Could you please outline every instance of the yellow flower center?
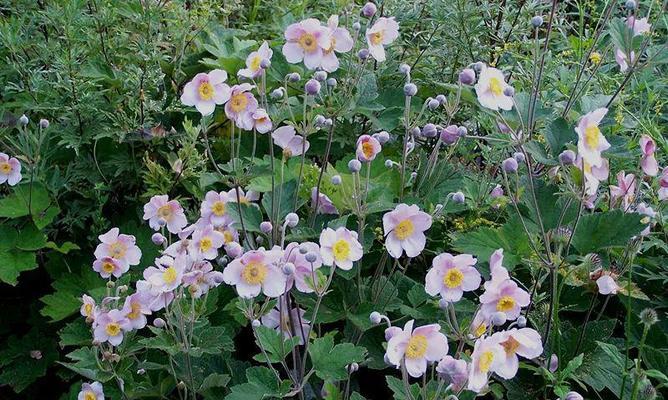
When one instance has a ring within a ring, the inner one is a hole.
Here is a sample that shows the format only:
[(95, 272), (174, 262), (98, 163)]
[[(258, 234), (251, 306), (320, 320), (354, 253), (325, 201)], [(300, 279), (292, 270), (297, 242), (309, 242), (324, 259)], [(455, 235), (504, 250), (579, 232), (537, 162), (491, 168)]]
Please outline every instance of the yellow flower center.
[[(123, 243), (119, 242), (115, 242), (109, 246), (109, 253), (112, 258), (119, 259), (123, 257), (126, 253), (127, 249), (125, 245)], [(107, 267), (103, 265), (103, 269), (108, 272), (105, 268)], [(113, 264), (111, 270), (113, 271)]]
[(205, 252), (209, 251), (212, 247), (213, 245), (212, 241), (209, 237), (205, 237), (200, 240), (200, 246), (199, 244), (200, 250), (200, 251)]
[(158, 217), (168, 220), (171, 218), (172, 214), (172, 210), (170, 206), (169, 205), (165, 205), (158, 208), (157, 213)]
[(105, 332), (106, 332), (108, 336), (116, 336), (120, 333), (121, 329), (119, 324), (115, 322), (110, 322), (112, 323), (107, 324), (105, 328)]
[(1, 172), (6, 175), (8, 175), (12, 170), (12, 169), (11, 165), (7, 162), (4, 162), (0, 163), (0, 172)]
[(261, 57), (258, 55), (256, 55), (256, 56), (252, 58), (250, 64), (250, 69), (253, 71), (255, 71), (259, 70), (261, 62)]
[(91, 317), (93, 313), (93, 305), (89, 303), (88, 303), (84, 305), (84, 311), (87, 317)]
[(475, 333), (476, 337), (480, 337), (483, 333), (484, 334), (487, 329), (487, 325), (485, 323), (481, 323), (477, 328), (475, 331)]
[(317, 42), (314, 36), (313, 35), (309, 33), (305, 33), (299, 38), (298, 42), (299, 44), (305, 51), (310, 52), (316, 50), (317, 46)]
[(115, 269), (115, 267), (113, 263), (109, 262), (104, 262), (102, 266), (102, 270), (106, 273), (112, 273)]
[(509, 336), (509, 338), (505, 341), (501, 343), (501, 346), (505, 349), (506, 355), (511, 356), (515, 354), (520, 345), (520, 343), (515, 339), (511, 336)]
[(266, 266), (264, 264), (257, 262), (251, 262), (246, 264), (242, 272), (242, 277), (247, 284), (253, 285), (257, 285), (262, 283), (266, 277), (268, 271)]
[(332, 247), (333, 257), (334, 255), (335, 260), (340, 261), (348, 259), (350, 252), (350, 245), (347, 241), (343, 239), (339, 239)]
[(495, 96), (499, 96), (503, 94), (503, 89), (501, 81), (497, 78), (495, 77), (491, 77), (489, 83), (489, 89)]
[(596, 52), (592, 52), (589, 57), (590, 61), (594, 64), (598, 64), (600, 63), (602, 59), (602, 55), (600, 53)]
[(85, 391), (83, 399), (86, 400), (97, 400), (97, 397), (95, 393), (90, 391)]
[(394, 231), (396, 235), (399, 240), (404, 240), (413, 234), (414, 230), (414, 225), (412, 221), (408, 219), (405, 219), (396, 226)]
[(405, 353), (406, 357), (411, 359), (423, 357), (427, 350), (427, 340), (425, 336), (417, 334), (419, 335), (413, 335), (409, 341), (407, 345)]
[(214, 87), (208, 82), (202, 82), (199, 87), (198, 89), (199, 95), (201, 100), (203, 100), (207, 101), (212, 99), (215, 93)]
[(371, 158), (374, 154), (374, 150), (373, 145), (369, 142), (367, 141), (362, 144), (362, 151), (366, 158)]
[(486, 373), (490, 370), (491, 365), (494, 359), (494, 353), (491, 351), (487, 351), (480, 355), (478, 363), (478, 367), (481, 372)]
[(213, 214), (217, 216), (221, 216), (225, 214), (226, 210), (226, 205), (222, 200), (221, 202), (220, 200), (215, 202), (211, 208)]
[(163, 273), (162, 278), (165, 284), (171, 284), (175, 281), (177, 277), (177, 273), (176, 269), (172, 266), (169, 266)]
[(584, 161), (584, 172), (588, 174), (591, 174), (592, 172), (592, 166), (588, 162)]
[(230, 106), (234, 112), (238, 113), (246, 109), (248, 103), (248, 99), (244, 93), (240, 93), (233, 96), (232, 97), (230, 101)]
[(224, 231), (223, 233), (224, 239), (224, 243), (226, 244), (234, 241), (234, 237), (231, 231)]
[(384, 37), (384, 33), (381, 31), (377, 32), (375, 32), (369, 35), (369, 39), (372, 44), (374, 45), (378, 45), (382, 43)]
[(127, 315), (128, 318), (133, 320), (138, 318), (140, 316), (141, 310), (141, 304), (138, 302), (131, 302), (131, 310)]
[(503, 296), (498, 302), (496, 306), (496, 310), (502, 312), (506, 312), (512, 310), (515, 306), (515, 300), (510, 296)]
[(292, 157), (292, 152), (289, 148), (285, 148), (282, 153), (283, 153), (284, 158), (288, 158)]
[(460, 270), (456, 268), (452, 268), (447, 271), (443, 279), (444, 285), (452, 289), (460, 286), (464, 278), (463, 274)]
[(588, 125), (585, 130), (585, 142), (588, 147), (594, 149), (598, 147), (600, 140), (600, 131), (597, 125)]

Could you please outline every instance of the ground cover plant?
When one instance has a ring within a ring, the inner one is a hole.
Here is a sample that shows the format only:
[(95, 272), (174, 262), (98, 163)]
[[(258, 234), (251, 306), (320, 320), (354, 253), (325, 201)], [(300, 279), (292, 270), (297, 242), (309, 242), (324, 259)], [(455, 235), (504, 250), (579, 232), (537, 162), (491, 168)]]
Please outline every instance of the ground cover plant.
[(666, 131), (666, 1), (532, 1), (304, 2), (126, 1), (16, 1), (1, 4), (0, 247), (0, 282), (3, 313), (0, 335), (0, 398), (109, 399), (463, 399), (658, 399), (667, 394), (668, 348), (666, 319), (668, 166)]

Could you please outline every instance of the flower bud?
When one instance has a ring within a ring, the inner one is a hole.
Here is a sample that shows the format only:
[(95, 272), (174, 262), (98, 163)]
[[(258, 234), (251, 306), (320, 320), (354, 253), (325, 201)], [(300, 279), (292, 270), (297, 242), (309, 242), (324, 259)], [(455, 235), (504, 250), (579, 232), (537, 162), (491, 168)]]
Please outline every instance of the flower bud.
[(457, 135), (460, 137), (464, 137), (466, 136), (468, 132), (466, 127), (464, 126), (459, 126), (457, 130)]
[(263, 69), (267, 69), (271, 66), (271, 62), (269, 59), (263, 58), (260, 63), (260, 67)]
[(379, 312), (375, 311), (374, 311), (370, 314), (369, 318), (370, 322), (375, 325), (376, 325), (380, 324), (382, 320), (382, 316)]
[(634, 10), (636, 7), (636, 1), (632, 0), (627, 0), (625, 4), (625, 8), (629, 10)]
[(350, 364), (349, 364), (347, 368), (348, 368), (349, 373), (353, 373), (358, 371), (359, 367), (358, 363), (354, 362)]
[(336, 87), (338, 83), (336, 79), (334, 78), (330, 78), (326, 80), (327, 86), (328, 86), (332, 88)]
[(287, 262), (289, 263), (285, 263), (282, 267), (282, 272), (287, 276), (291, 276), (294, 274), (295, 270), (295, 266), (293, 263)]
[(333, 120), (331, 118), (327, 118), (324, 122), (324, 126), (329, 127), (331, 127), (333, 124)]
[(142, 368), (141, 368), (139, 369), (138, 369), (136, 373), (138, 374), (136, 375), (140, 375), (140, 376), (145, 374), (146, 372), (146, 370)]
[(465, 85), (471, 85), (475, 82), (476, 78), (476, 74), (474, 70), (470, 68), (465, 68), (467, 69), (462, 70), (459, 75), (459, 82)]
[(356, 173), (360, 171), (361, 169), (361, 163), (360, 161), (356, 159), (351, 159), (348, 164), (348, 168), (351, 173)]
[(438, 133), (436, 125), (432, 123), (428, 123), (422, 128), (421, 133), (421, 135), (425, 137), (430, 138), (436, 137)]
[(434, 109), (438, 108), (441, 103), (437, 100), (435, 99), (430, 99), (427, 104), (429, 109), (432, 110), (436, 110)]
[(373, 135), (379, 142), (382, 145), (388, 142), (390, 138), (389, 133), (385, 131), (381, 131)]
[(284, 97), (285, 93), (284, 88), (280, 87), (274, 90), (270, 93), (270, 97), (273, 99), (281, 99)]
[(387, 159), (384, 164), (386, 168), (392, 168), (394, 164), (392, 161), (393, 160)]
[(465, 203), (465, 195), (460, 191), (456, 192), (452, 195), (452, 200), (457, 204), (461, 204)]
[(486, 67), (484, 63), (479, 61), (472, 65), (472, 68), (478, 73), (479, 73)]
[(509, 173), (513, 173), (517, 172), (518, 168), (518, 164), (516, 160), (513, 158), (508, 158), (502, 162), (502, 167), (505, 172)]
[(154, 244), (159, 246), (164, 244), (166, 242), (166, 238), (160, 233), (157, 232), (152, 235), (151, 239)]
[(412, 180), (416, 179), (417, 175), (418, 175), (416, 171), (413, 171), (411, 174), (411, 178)]
[(440, 140), (446, 144), (451, 145), (455, 143), (459, 137), (458, 132), (458, 127), (455, 125), (450, 125), (440, 131)]
[(515, 93), (515, 91), (513, 87), (512, 86), (508, 86), (503, 90), (503, 94), (508, 97), (513, 97)]
[(216, 264), (221, 267), (225, 267), (228, 263), (228, 258), (225, 256), (221, 256), (223, 257), (218, 257), (216, 260)]
[(287, 80), (293, 83), (297, 82), (301, 80), (301, 76), (298, 73), (294, 72), (287, 75)]
[(314, 79), (310, 79), (305, 85), (305, 91), (307, 95), (315, 95), (319, 93), (321, 88), (320, 82)]
[(572, 391), (566, 394), (568, 395), (565, 396), (565, 400), (584, 400), (583, 396), (582, 396), (578, 393), (574, 391)]
[(356, 21), (352, 24), (352, 27), (354, 31), (358, 31), (361, 29), (361, 25), (360, 22)]
[(109, 281), (106, 283), (106, 287), (110, 289), (113, 289), (115, 286), (115, 282), (113, 281)]
[(436, 100), (442, 105), (446, 103), (447, 101), (446, 95), (440, 94), (436, 96)]
[(331, 179), (331, 183), (334, 185), (339, 185), (342, 183), (342, 179), (340, 175), (333, 175)]
[(40, 119), (39, 124), (42, 129), (46, 129), (48, 128), (50, 124), (49, 120), (45, 119)]
[(358, 50), (358, 58), (361, 60), (366, 60), (369, 56), (369, 50), (365, 48)]
[(309, 251), (309, 250), (308, 246), (304, 243), (302, 244), (300, 244), (298, 250), (299, 248), (299, 253), (303, 255), (307, 254)]
[(526, 317), (523, 316), (519, 316), (517, 319), (517, 324), (518, 328), (522, 328), (526, 327), (527, 322)]
[(576, 154), (571, 150), (566, 150), (561, 153), (560, 153), (558, 157), (560, 162), (564, 165), (571, 165), (575, 162), (576, 156)]
[(243, 249), (239, 243), (235, 242), (230, 242), (225, 245), (224, 248), (227, 255), (228, 256), (234, 259), (237, 258), (242, 255), (243, 251)]
[(515, 152), (513, 156), (518, 163), (523, 163), (525, 162), (525, 158), (524, 153), (520, 152)]
[(317, 259), (317, 254), (312, 252), (310, 252), (305, 255), (306, 262), (312, 263), (316, 261)]
[(186, 385), (185, 382), (181, 381), (179, 383), (178, 381), (177, 388), (178, 390), (182, 390), (186, 389)]
[(446, 300), (442, 298), (441, 298), (438, 305), (440, 309), (445, 310), (447, 309), (450, 303)]
[(371, 18), (377, 11), (377, 7), (374, 3), (370, 2), (368, 2), (362, 7), (361, 11), (361, 15), (367, 18)]
[(548, 368), (549, 371), (553, 373), (558, 369), (559, 362), (558, 357), (556, 354), (552, 354), (550, 357)]
[(316, 126), (320, 126), (324, 125), (326, 119), (322, 114), (321, 116), (320, 114), (315, 117), (314, 122)]
[(542, 16), (535, 16), (531, 18), (531, 24), (534, 28), (538, 28), (543, 24), (543, 20)]
[(162, 328), (166, 326), (166, 324), (165, 320), (159, 317), (153, 320), (153, 326), (157, 328)]
[(399, 72), (404, 75), (408, 75), (410, 73), (411, 69), (411, 68), (408, 64), (402, 63), (399, 67)]
[(494, 312), (496, 313), (492, 314), (491, 320), (492, 324), (496, 326), (500, 326), (504, 325), (507, 319), (506, 314), (505, 312)]
[(416, 85), (412, 83), (408, 83), (404, 85), (404, 92), (405, 96), (410, 97), (414, 96), (416, 95), (418, 90)]
[(421, 136), (421, 132), (420, 128), (416, 126), (417, 127), (412, 128), (411, 131), (410, 130), (412, 136), (417, 138)]
[(254, 328), (256, 328), (260, 326), (261, 326), (261, 324), (260, 320), (256, 319), (253, 319), (251, 323)]
[(40, 350), (33, 350), (29, 352), (30, 357), (36, 360), (40, 360), (43, 356)]
[(28, 118), (24, 113), (19, 119), (18, 121), (20, 125), (25, 126), (29, 123), (29, 119)]
[(260, 223), (260, 231), (266, 234), (271, 232), (273, 228), (272, 223), (268, 221), (264, 221)]
[(296, 227), (299, 222), (299, 218), (297, 214), (292, 212), (288, 214), (287, 214), (285, 218), (285, 221), (290, 228), (292, 228)]
[(321, 71), (316, 71), (313, 76), (314, 76), (314, 79), (320, 82), (322, 82), (326, 81), (327, 77), (327, 72), (325, 71), (319, 70)]

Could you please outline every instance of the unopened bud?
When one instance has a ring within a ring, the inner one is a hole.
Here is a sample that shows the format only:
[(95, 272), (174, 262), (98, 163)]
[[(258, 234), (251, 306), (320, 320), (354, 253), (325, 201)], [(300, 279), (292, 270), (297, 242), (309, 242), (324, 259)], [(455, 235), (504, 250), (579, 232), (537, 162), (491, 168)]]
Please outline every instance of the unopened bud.
[(374, 311), (370, 314), (369, 318), (370, 322), (375, 325), (376, 325), (380, 324), (382, 320), (382, 316), (379, 312), (375, 311)]
[(548, 368), (550, 372), (554, 373), (558, 368), (559, 362), (558, 356), (556, 354), (552, 354), (550, 357)]
[(288, 214), (287, 214), (285, 218), (285, 221), (290, 228), (292, 228), (296, 227), (299, 222), (299, 218), (297, 214), (292, 212)]
[(416, 85), (412, 83), (408, 83), (404, 85), (404, 92), (405, 96), (410, 97), (414, 96), (416, 95), (418, 90)]
[(166, 323), (164, 319), (158, 317), (153, 320), (153, 326), (157, 328), (162, 328), (166, 326)]
[(272, 223), (268, 221), (264, 221), (260, 223), (260, 231), (266, 234), (271, 232), (273, 228)]

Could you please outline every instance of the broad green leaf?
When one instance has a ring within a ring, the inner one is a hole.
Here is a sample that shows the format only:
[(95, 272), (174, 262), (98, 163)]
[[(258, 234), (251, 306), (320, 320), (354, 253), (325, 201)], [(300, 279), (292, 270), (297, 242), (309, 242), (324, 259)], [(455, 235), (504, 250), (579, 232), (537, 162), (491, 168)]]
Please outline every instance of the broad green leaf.
[(37, 268), (36, 255), (34, 252), (24, 251), (17, 249), (0, 249), (0, 281), (13, 285), (18, 284), (18, 277), (21, 272), (31, 270)]
[(9, 385), (15, 392), (20, 393), (35, 381), (46, 374), (47, 369), (54, 361), (58, 359), (58, 354), (56, 350), (56, 343), (51, 340), (48, 336), (44, 335), (37, 329), (33, 329), (26, 335), (22, 337), (12, 336), (7, 340), (0, 352), (0, 386)]
[[(622, 385), (624, 370), (624, 355), (613, 345), (601, 342), (597, 342), (598, 346), (593, 355), (584, 362), (577, 375), (579, 379), (589, 385), (598, 392), (607, 389), (614, 393), (617, 398), (619, 398)], [(626, 385), (625, 392), (630, 394), (633, 379), (626, 379)]]
[(356, 346), (351, 343), (345, 343), (334, 345), (334, 339), (332, 335), (328, 335), (323, 337), (315, 339), (309, 348), (309, 353), (317, 376), (325, 380), (343, 380), (347, 378), (348, 374), (346, 366), (354, 362), (360, 363), (365, 360), (366, 353), (366, 349), (362, 347)]
[(633, 213), (625, 213), (621, 210), (614, 210), (609, 212), (590, 214), (582, 217), (574, 234), (573, 241), (573, 246), (582, 254), (594, 252), (613, 247), (624, 247), (632, 237), (637, 235), (644, 229), (646, 225), (640, 222), (642, 218), (641, 214)]
[(574, 141), (577, 138), (574, 130), (564, 118), (559, 117), (552, 121), (547, 127), (545, 135), (552, 157), (557, 157), (559, 153), (563, 150), (567, 143)]
[[(266, 351), (270, 362), (275, 363), (283, 361), (287, 355), (289, 355), (294, 347), (298, 345), (299, 341), (299, 336), (286, 339), (283, 334), (271, 328), (263, 326), (259, 326), (255, 330), (257, 337), (256, 343)], [(254, 358), (259, 361), (266, 361), (263, 354), (259, 354)]]

